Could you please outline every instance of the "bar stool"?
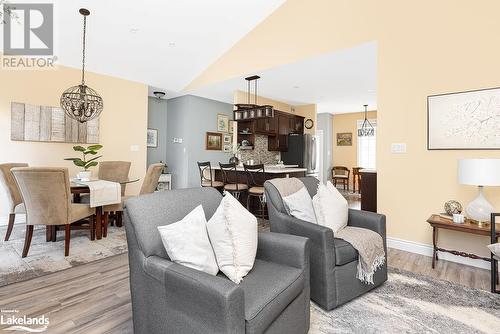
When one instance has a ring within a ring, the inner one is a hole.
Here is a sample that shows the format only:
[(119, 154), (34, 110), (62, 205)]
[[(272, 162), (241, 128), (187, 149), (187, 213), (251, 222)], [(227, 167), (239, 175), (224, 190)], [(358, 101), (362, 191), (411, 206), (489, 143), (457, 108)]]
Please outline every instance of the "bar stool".
[(249, 165), (243, 164), (244, 168), (247, 175), (248, 185), (249, 189), (247, 199), (247, 210), (251, 211), (250, 210), (251, 199), (256, 197), (259, 201), (259, 209), (256, 215), (260, 218), (265, 219), (267, 209), (265, 200), (263, 183), (257, 181), (259, 180), (258, 176), (265, 174), (265, 169), (263, 164), (253, 165)]
[(235, 198), (239, 200), (240, 195), (248, 190), (248, 185), (244, 183), (239, 183), (239, 174), (236, 168), (236, 164), (234, 163), (222, 164), (224, 163), (219, 163), (220, 169), (222, 173), (224, 185), (224, 190), (225, 190), (232, 194)]
[[(220, 181), (217, 181), (213, 180), (213, 176), (212, 172), (211, 163), (208, 161), (204, 162), (197, 162), (198, 168), (199, 168), (200, 178), (200, 183), (202, 187), (213, 187), (219, 190), (223, 188), (224, 187), (224, 183)], [(209, 177), (206, 177), (208, 173)]]

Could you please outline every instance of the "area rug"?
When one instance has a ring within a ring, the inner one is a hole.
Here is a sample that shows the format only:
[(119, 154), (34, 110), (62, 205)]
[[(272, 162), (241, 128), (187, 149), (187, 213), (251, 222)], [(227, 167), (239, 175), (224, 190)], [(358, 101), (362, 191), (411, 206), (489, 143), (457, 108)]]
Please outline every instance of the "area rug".
[(22, 215), (18, 221), (16, 217), (16, 223), (9, 241), (3, 241), (5, 234), (6, 226), (0, 226), (0, 235), (1, 239), (0, 246), (0, 286), (22, 281), (72, 267), (126, 252), (127, 246), (125, 228), (109, 227), (107, 238), (91, 241), (89, 237), (89, 232), (85, 230), (76, 230), (71, 232), (70, 253), (68, 257), (64, 257), (64, 232), (58, 232), (57, 242), (45, 242), (45, 226), (35, 226), (32, 241), (27, 258), (21, 258), (24, 243), (25, 225)]
[(389, 272), (389, 279), (384, 285), (332, 311), (327, 312), (311, 302), (311, 326), (310, 333), (449, 333), (457, 334), (488, 333), (500, 333), (500, 296), (486, 291), (469, 288), (440, 280), (391, 268)]

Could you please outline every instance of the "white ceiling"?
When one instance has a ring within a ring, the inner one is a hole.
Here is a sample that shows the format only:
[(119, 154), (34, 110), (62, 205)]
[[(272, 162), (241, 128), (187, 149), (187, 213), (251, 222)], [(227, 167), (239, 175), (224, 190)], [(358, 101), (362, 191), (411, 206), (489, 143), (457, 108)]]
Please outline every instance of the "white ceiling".
[[(169, 91), (180, 91), (212, 63), (282, 4), (284, 0), (152, 0), (145, 1), (116, 0), (54, 0), (55, 30), (55, 52), (61, 64), (79, 68), (81, 64), (81, 50), (82, 18), (77, 9), (83, 7), (89, 9), (91, 14), (87, 21), (87, 70), (140, 82)], [(46, 1), (31, 0), (26, 2), (50, 2)]]
[[(368, 110), (376, 110), (377, 52), (377, 43), (367, 43), (351, 48), (342, 50), (256, 73), (250, 73), (260, 75), (259, 86), (259, 95), (296, 105), (316, 103), (319, 113), (330, 113), (334, 114), (364, 111), (363, 104), (369, 104)], [(233, 103), (233, 91), (238, 90), (247, 91), (247, 83), (243, 78), (247, 75), (207, 86), (187, 93), (226, 102)]]

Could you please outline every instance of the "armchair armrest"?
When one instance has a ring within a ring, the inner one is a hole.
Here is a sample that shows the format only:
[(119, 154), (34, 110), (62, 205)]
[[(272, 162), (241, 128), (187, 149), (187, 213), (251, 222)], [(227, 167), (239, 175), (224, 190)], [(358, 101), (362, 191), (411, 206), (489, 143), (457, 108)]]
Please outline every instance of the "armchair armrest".
[[(165, 290), (165, 296), (168, 312), (172, 319), (177, 319), (172, 325), (174, 330), (177, 326), (188, 326), (192, 329), (196, 328), (200, 331), (223, 333), (245, 333), (244, 304), (244, 294), (241, 288), (229, 280), (177, 264), (156, 256), (152, 256), (145, 259), (144, 269), (147, 274), (157, 279), (161, 279)], [(189, 322), (185, 319), (189, 315)]]
[(348, 226), (358, 227), (363, 228), (369, 229), (381, 235), (385, 244), (386, 240), (386, 216), (381, 214), (361, 210), (349, 209), (348, 218)]
[(264, 233), (259, 233), (258, 240), (257, 258), (260, 259), (271, 262), (290, 266), (301, 269), (309, 268), (309, 242), (308, 238), (291, 235), (269, 232), (262, 232)]

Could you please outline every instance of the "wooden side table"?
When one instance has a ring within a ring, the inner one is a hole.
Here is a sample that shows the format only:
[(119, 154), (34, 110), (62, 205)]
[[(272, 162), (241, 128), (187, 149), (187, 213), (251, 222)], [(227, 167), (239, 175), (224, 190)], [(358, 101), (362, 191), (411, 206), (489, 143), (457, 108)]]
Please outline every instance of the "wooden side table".
[[(453, 223), (452, 220), (444, 218), (439, 215), (433, 215), (426, 221), (433, 227), (433, 251), (432, 268), (435, 269), (435, 263), (438, 259), (437, 251), (445, 252), (464, 257), (475, 259), (480, 259), (486, 261), (491, 262), (491, 257), (484, 257), (473, 254), (455, 250), (450, 250), (438, 247), (438, 229), (444, 229), (457, 231), (477, 235), (490, 236), (491, 232), (490, 225), (482, 226), (467, 221), (462, 224)], [(495, 240), (498, 242), (498, 238), (500, 237), (499, 224), (496, 224)]]

